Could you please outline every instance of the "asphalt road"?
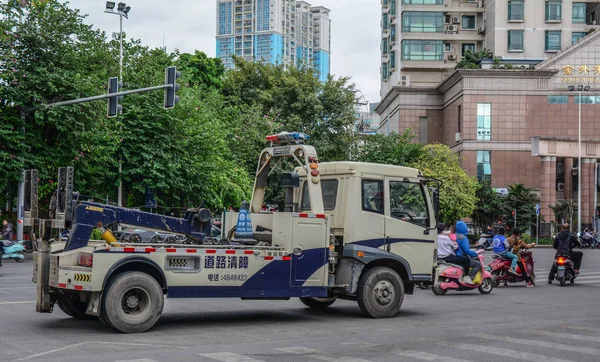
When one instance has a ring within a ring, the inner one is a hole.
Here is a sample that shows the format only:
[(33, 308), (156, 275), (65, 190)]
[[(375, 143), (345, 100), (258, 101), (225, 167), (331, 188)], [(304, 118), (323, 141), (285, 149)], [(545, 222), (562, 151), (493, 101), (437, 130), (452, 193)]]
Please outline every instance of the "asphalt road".
[(525, 288), (524, 283), (494, 289), (490, 295), (481, 295), (477, 292), (450, 292), (444, 296), (436, 296), (429, 290), (416, 290), (414, 295), (406, 297), (401, 313), (396, 318), (375, 320), (364, 317), (355, 302), (337, 301), (332, 307), (322, 311), (308, 309), (297, 300), (283, 301), (242, 301), (238, 299), (193, 299), (167, 300), (163, 317), (153, 329), (143, 334), (128, 335), (117, 333), (96, 321), (81, 321), (70, 318), (57, 309), (51, 314), (35, 313), (35, 290), (31, 280), (32, 267), (31, 258), (23, 263), (6, 262), (0, 269), (0, 361), (99, 361), (144, 362), (199, 361), (216, 362), (326, 361), (333, 362), (403, 361), (505, 361), (518, 360), (547, 362), (570, 361), (599, 361), (600, 351), (600, 250), (584, 250), (582, 273), (573, 286), (547, 285), (545, 277), (552, 262), (553, 250), (537, 248), (534, 252), (539, 285), (535, 288)]

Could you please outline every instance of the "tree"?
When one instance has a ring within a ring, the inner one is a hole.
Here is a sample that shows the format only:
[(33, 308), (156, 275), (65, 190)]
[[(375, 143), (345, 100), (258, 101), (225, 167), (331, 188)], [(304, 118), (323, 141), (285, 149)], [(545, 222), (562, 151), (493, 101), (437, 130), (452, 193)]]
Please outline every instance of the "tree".
[(435, 178), (441, 180), (443, 184), (440, 191), (440, 220), (451, 224), (462, 218), (470, 216), (476, 208), (477, 198), (476, 193), (478, 188), (478, 184), (475, 178), (467, 175), (461, 167), (458, 155), (454, 153), (448, 146), (440, 144), (431, 144), (424, 146), (423, 151), (416, 161), (411, 164), (411, 166), (421, 170), (425, 176)]
[(500, 208), (500, 199), (497, 193), (492, 190), (490, 180), (485, 180), (481, 182), (476, 194), (478, 199), (476, 208), (473, 213), (472, 218), (475, 224), (480, 230), (484, 230), (489, 225), (493, 225), (502, 215), (502, 211)]
[(514, 228), (514, 218), (512, 213), (515, 209), (517, 213), (517, 227), (523, 232), (529, 229), (530, 226), (535, 225), (536, 219), (535, 207), (536, 197), (531, 188), (527, 188), (522, 184), (514, 184), (508, 186), (508, 194), (501, 199), (501, 207), (503, 214), (503, 218), (507, 225), (512, 225)]
[[(569, 200), (557, 200), (555, 205), (548, 205), (552, 210), (554, 214), (556, 223), (570, 223), (573, 213), (573, 206)], [(577, 206), (575, 203), (575, 210)]]
[(420, 156), (423, 150), (423, 145), (412, 142), (414, 135), (407, 129), (403, 134), (391, 133), (387, 135), (378, 134), (370, 135), (361, 135), (360, 140), (363, 144), (360, 148), (355, 159), (362, 162), (368, 162), (388, 164), (402, 166), (409, 166)]
[(455, 69), (481, 69), (481, 59), (492, 59), (493, 53), (488, 49), (484, 49), (474, 53), (470, 51), (466, 51), (462, 58), (456, 65)]

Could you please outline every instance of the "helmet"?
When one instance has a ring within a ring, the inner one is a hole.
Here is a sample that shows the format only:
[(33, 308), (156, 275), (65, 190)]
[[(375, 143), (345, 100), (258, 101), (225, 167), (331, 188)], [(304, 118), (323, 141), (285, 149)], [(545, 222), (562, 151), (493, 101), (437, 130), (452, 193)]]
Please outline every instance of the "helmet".
[(461, 234), (466, 235), (468, 234), (468, 228), (465, 222), (461, 221), (458, 221), (456, 224), (456, 232)]

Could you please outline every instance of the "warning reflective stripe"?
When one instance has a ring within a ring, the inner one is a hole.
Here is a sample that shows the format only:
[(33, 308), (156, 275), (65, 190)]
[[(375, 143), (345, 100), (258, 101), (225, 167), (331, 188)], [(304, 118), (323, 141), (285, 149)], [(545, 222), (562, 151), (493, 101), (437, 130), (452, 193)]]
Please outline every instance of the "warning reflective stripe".
[(68, 285), (64, 283), (58, 283), (58, 288), (63, 289), (69, 289), (81, 291), (82, 290), (88, 291), (86, 290), (92, 290), (91, 286), (73, 285), (66, 286)]
[(58, 288), (65, 288), (68, 286), (64, 283), (58, 283)]
[(261, 253), (259, 251), (251, 250), (225, 249), (211, 249), (189, 248), (185, 249), (173, 248), (140, 247), (139, 247), (111, 247), (104, 250), (111, 252), (138, 253), (153, 253), (157, 252), (178, 253), (208, 254), (239, 255), (257, 255)]
[(326, 215), (324, 214), (316, 214), (298, 213), (293, 213), (292, 215), (293, 217), (308, 218), (315, 218), (326, 219)]
[(186, 253), (196, 253), (197, 251), (197, 249), (186, 249)]

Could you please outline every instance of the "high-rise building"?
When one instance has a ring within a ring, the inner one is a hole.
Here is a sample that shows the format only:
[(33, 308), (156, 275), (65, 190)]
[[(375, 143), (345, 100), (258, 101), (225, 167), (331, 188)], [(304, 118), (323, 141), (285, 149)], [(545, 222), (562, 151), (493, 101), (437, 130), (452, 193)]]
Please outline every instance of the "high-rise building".
[(300, 63), (308, 64), (318, 70), (320, 79), (326, 79), (330, 69), (330, 28), (329, 9), (319, 6), (313, 7), (305, 1), (287, 0), (217, 0), (217, 34), (216, 39), (217, 57), (221, 58), (226, 68), (234, 68), (233, 55), (239, 56), (246, 60), (263, 62), (275, 64), (295, 65)]

